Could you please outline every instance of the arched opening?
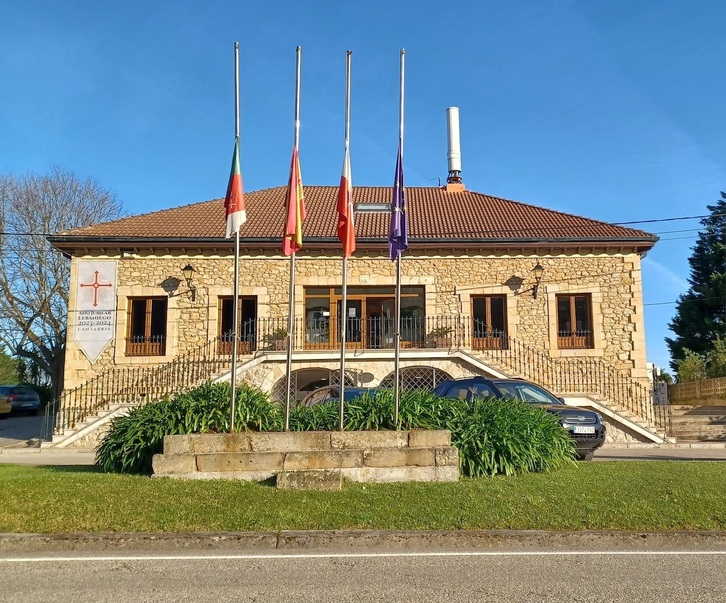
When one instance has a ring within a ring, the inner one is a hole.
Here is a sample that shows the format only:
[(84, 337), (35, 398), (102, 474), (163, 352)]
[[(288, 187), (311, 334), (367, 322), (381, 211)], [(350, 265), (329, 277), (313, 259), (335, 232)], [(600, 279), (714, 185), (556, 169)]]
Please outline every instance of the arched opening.
[[(291, 401), (300, 401), (309, 393), (321, 387), (329, 385), (335, 385), (340, 383), (340, 371), (323, 368), (309, 368), (293, 371), (291, 377)], [(284, 403), (286, 398), (285, 393), (286, 381), (286, 377), (282, 377), (274, 385), (271, 391), (270, 396), (273, 401)], [(355, 371), (346, 371), (346, 386), (355, 386), (357, 382)]]
[[(402, 391), (411, 390), (418, 390), (431, 391), (440, 383), (445, 380), (453, 378), (448, 373), (435, 367), (416, 366), (401, 368), (399, 373), (400, 379), (400, 388)], [(394, 373), (392, 372), (382, 379), (380, 386), (382, 388), (393, 388), (394, 384)]]

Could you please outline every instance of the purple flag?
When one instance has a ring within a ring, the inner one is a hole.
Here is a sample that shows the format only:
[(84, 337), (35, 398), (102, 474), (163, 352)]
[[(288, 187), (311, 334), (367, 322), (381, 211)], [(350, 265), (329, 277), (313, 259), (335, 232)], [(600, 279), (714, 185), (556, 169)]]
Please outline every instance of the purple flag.
[(400, 254), (408, 248), (407, 217), (405, 203), (405, 191), (403, 177), (403, 171), (401, 146), (399, 143), (396, 165), (395, 177), (391, 207), (391, 218), (389, 234), (389, 255), (391, 260), (396, 260)]

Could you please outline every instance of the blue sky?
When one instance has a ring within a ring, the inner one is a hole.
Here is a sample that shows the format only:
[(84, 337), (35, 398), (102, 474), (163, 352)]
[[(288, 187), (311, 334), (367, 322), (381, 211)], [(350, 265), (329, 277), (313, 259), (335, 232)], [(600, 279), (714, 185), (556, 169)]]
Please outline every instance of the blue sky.
[[(306, 184), (338, 184), (342, 159), (345, 50), (352, 49), (351, 157), (354, 185), (388, 185), (392, 179), (398, 132), (398, 52), (406, 47), (405, 165), (407, 186), (430, 186), (447, 175), (445, 107), (455, 105), (461, 108), (463, 180), (469, 189), (606, 221), (619, 222), (701, 215), (726, 187), (726, 121), (724, 117), (726, 48), (722, 28), (726, 20), (726, 2), (669, 0), (396, 1), (163, 2), (44, 1), (5, 3), (0, 23), (0, 173), (44, 172), (55, 163), (114, 190), (132, 214), (224, 196), (234, 135), (232, 56), (234, 41), (240, 41), (242, 170), (247, 191), (285, 184), (292, 144), (295, 46), (303, 47), (300, 154)], [(677, 296), (687, 288), (688, 260), (699, 224), (694, 220), (640, 225), (662, 237), (643, 263), (648, 359), (666, 367), (669, 359), (664, 340)]]

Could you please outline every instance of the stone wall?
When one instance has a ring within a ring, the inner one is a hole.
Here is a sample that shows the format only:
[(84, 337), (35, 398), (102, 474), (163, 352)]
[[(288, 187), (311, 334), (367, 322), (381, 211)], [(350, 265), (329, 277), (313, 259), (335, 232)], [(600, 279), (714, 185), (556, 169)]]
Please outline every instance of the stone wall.
[[(403, 285), (419, 285), (425, 288), (427, 316), (471, 316), (471, 295), (484, 294), (506, 294), (508, 331), (517, 340), (548, 352), (552, 356), (595, 356), (645, 382), (645, 348), (640, 261), (638, 254), (574, 254), (522, 256), (495, 255), (407, 256), (403, 264)], [(74, 388), (110, 367), (164, 364), (218, 336), (218, 297), (232, 295), (233, 261), (231, 256), (202, 252), (195, 254), (164, 255), (147, 252), (104, 254), (100, 251), (78, 254), (73, 258), (65, 376), (65, 388)], [(116, 312), (116, 338), (92, 366), (72, 338), (75, 322), (76, 263), (79, 259), (118, 260), (118, 292)], [(240, 266), (240, 294), (256, 296), (258, 318), (285, 317), (288, 309), (289, 259), (260, 253), (243, 255)], [(126, 357), (125, 350), (129, 296), (168, 296), (167, 350), (164, 357)], [(556, 338), (556, 293), (590, 293), (593, 302), (594, 350), (559, 350)], [(341, 286), (341, 258), (319, 255), (298, 257), (296, 276), (296, 317), (304, 317), (303, 299), (305, 286)], [(396, 265), (385, 256), (369, 254), (349, 260), (348, 286), (394, 286)], [(196, 299), (192, 302), (180, 270), (188, 262), (195, 268)], [(532, 295), (532, 267), (538, 260), (546, 270), (536, 298)]]
[(250, 481), (263, 481), (276, 475), (278, 486), (339, 489), (343, 478), (355, 482), (454, 481), (459, 480), (459, 461), (457, 448), (451, 446), (451, 434), (447, 431), (416, 430), (410, 431), (301, 432), (269, 433), (200, 434), (165, 436), (164, 452), (153, 457), (153, 477), (170, 477), (188, 479), (236, 479)]

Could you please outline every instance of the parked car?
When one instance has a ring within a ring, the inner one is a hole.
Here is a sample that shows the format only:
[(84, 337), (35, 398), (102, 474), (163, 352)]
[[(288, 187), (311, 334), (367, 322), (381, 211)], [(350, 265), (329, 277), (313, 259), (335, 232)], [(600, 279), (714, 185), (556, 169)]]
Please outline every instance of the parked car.
[[(319, 388), (310, 393), (302, 400), (301, 405), (309, 407), (318, 404), (334, 401), (339, 401), (339, 395), (340, 385), (331, 385)], [(344, 393), (344, 397), (345, 401), (350, 401), (356, 398), (366, 395), (374, 395), (377, 388), (353, 387), (346, 386)]]
[(6, 395), (0, 395), (0, 419), (5, 419), (9, 417), (12, 412), (12, 406), (10, 401)]
[(12, 412), (16, 414), (20, 413), (37, 414), (41, 407), (41, 402), (38, 393), (30, 387), (17, 385), (8, 385), (4, 386), (0, 386), (0, 396), (7, 396), (12, 408)]
[(559, 415), (561, 425), (568, 431), (576, 446), (577, 457), (581, 460), (591, 460), (595, 451), (604, 444), (606, 428), (598, 412), (565, 405), (562, 399), (558, 398), (540, 386), (524, 380), (512, 379), (487, 379), (482, 376), (447, 380), (439, 384), (434, 390), (434, 394), (441, 397), (466, 399), (485, 398), (512, 400), (519, 400), (542, 407), (549, 412)]

